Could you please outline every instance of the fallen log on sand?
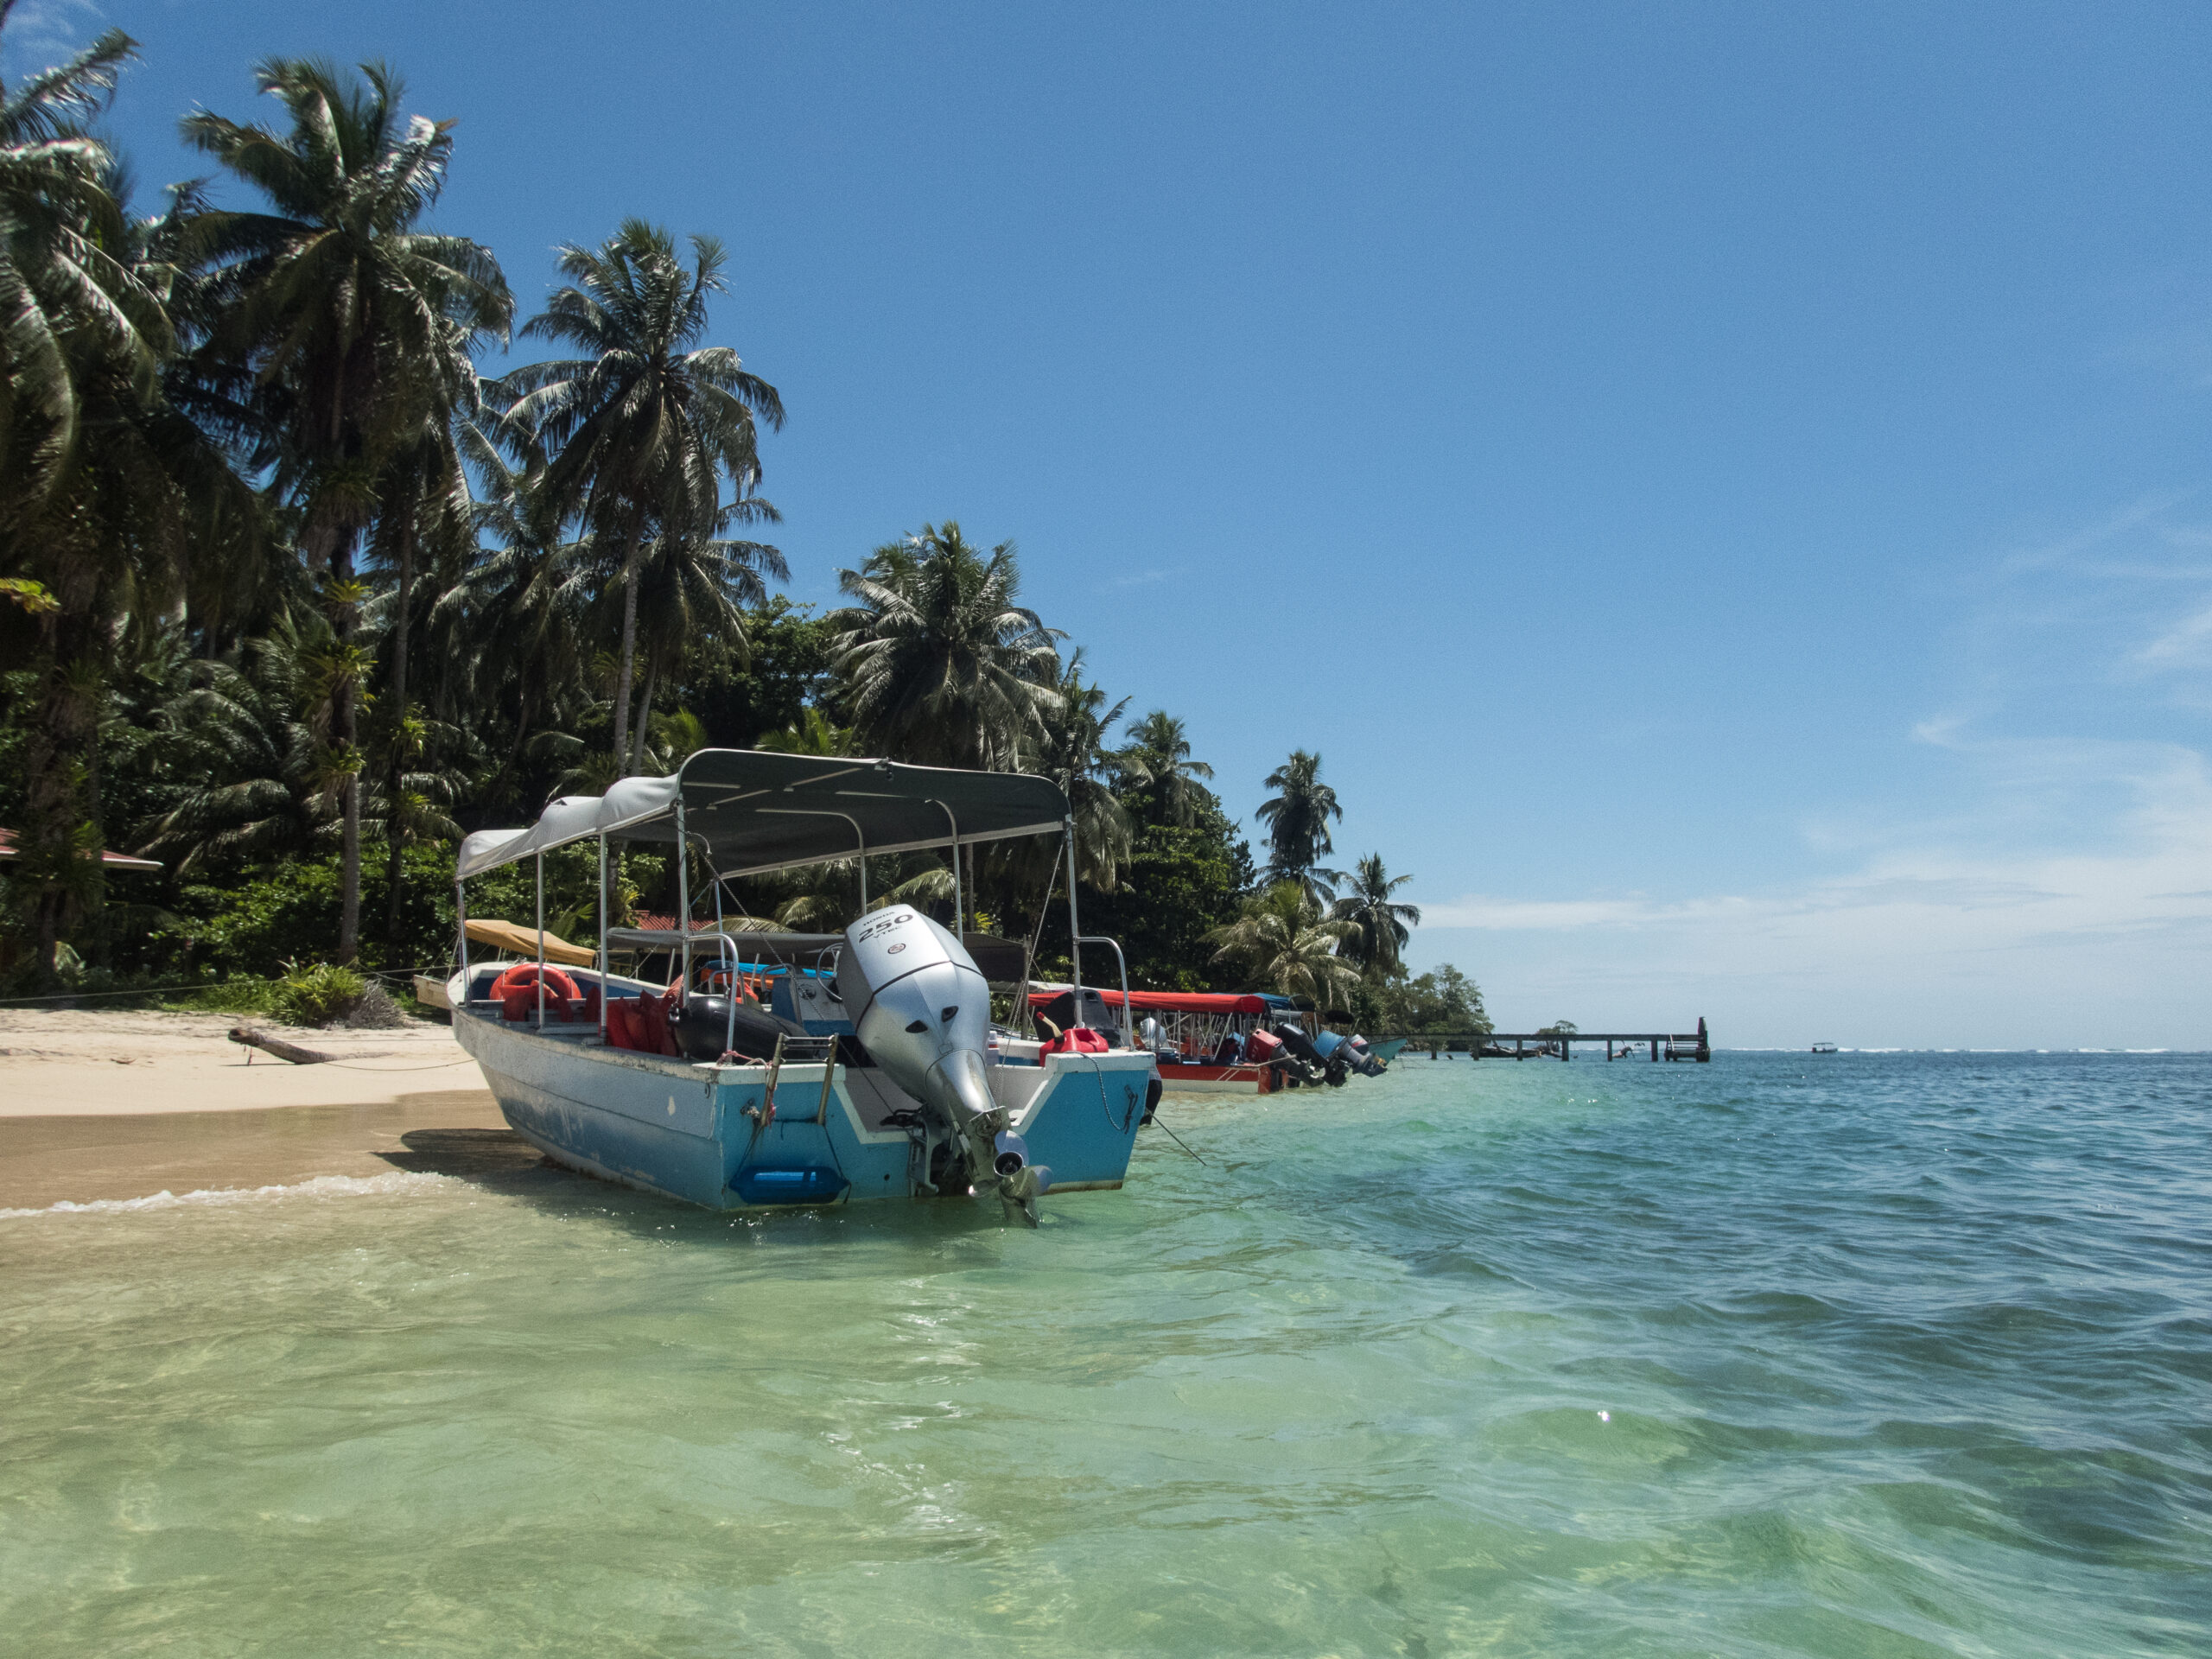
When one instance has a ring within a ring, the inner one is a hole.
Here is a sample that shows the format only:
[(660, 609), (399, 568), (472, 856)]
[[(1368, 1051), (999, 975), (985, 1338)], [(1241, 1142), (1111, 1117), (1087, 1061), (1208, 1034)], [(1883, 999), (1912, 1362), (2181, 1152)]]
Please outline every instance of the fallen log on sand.
[(237, 1026), (228, 1033), (231, 1042), (261, 1049), (297, 1065), (331, 1063), (337, 1057), (298, 1046), (248, 1026)]

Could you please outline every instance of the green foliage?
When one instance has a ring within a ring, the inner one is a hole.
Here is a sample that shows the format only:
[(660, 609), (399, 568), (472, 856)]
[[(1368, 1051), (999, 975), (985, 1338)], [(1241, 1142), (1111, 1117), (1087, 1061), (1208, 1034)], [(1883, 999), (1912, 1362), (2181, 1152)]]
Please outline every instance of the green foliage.
[[(335, 952), (343, 886), (339, 857), (335, 851), (280, 864), (232, 884), (192, 883), (181, 888), (173, 912), (153, 931), (146, 949), (164, 971), (180, 978), (206, 972), (219, 977), (279, 977), (292, 957), (326, 957)], [(399, 932), (394, 938), (364, 939), (362, 957), (368, 967), (398, 969), (436, 967), (452, 958), (454, 938), (451, 851), (438, 845), (405, 848), (403, 855)], [(365, 849), (364, 905), (380, 915), (386, 906), (388, 877), (384, 847), (370, 842)]]
[(1375, 1033), (1403, 1034), (1486, 1033), (1493, 1028), (1478, 985), (1453, 965), (1446, 963), (1412, 979), (1395, 978), (1378, 983), (1370, 981), (1353, 1014), (1363, 1028)]
[(1342, 1009), (1354, 998), (1362, 982), (1348, 961), (1338, 953), (1351, 931), (1350, 924), (1321, 919), (1318, 906), (1298, 880), (1285, 878), (1242, 902), (1238, 917), (1205, 936), (1215, 949), (1214, 961), (1238, 974), (1240, 987), (1310, 1000), (1313, 1006), (1328, 1011)]
[(1002, 542), (987, 554), (965, 540), (959, 524), (950, 520), (878, 548), (859, 571), (840, 571), (840, 589), (855, 603), (836, 614), (836, 660), (841, 690), (863, 752), (926, 765), (1018, 771), (1047, 739), (1046, 716), (1056, 710), (1061, 664), (1053, 641), (1059, 636), (1019, 601), (1020, 577), (1014, 543)]
[(274, 1013), (290, 1024), (317, 1027), (327, 1026), (346, 1016), (358, 1007), (367, 990), (369, 982), (351, 969), (324, 963), (301, 965), (289, 963), (272, 1001)]
[(276, 1014), (280, 982), (258, 977), (241, 976), (193, 990), (166, 995), (162, 1005), (171, 1011), (240, 1014)]
[[(1128, 957), (1132, 983), (1149, 988), (1190, 990), (1211, 989), (1220, 981), (1222, 970), (1211, 964), (1215, 948), (1205, 941), (1209, 931), (1235, 918), (1240, 897), (1251, 882), (1249, 852), (1225, 818), (1216, 810), (1189, 828), (1158, 823), (1143, 829), (1113, 893), (1101, 893), (1086, 887), (1079, 901), (1085, 931), (1117, 938)], [(1103, 970), (1086, 958), (1088, 974), (1096, 978)]]
[(779, 594), (748, 611), (745, 622), (749, 651), (743, 665), (724, 666), (688, 677), (681, 691), (681, 702), (699, 715), (714, 745), (732, 747), (760, 747), (760, 740), (801, 727), (809, 713), (819, 714), (831, 680), (831, 643), (836, 630), (831, 621), (816, 615), (811, 606), (795, 604)]

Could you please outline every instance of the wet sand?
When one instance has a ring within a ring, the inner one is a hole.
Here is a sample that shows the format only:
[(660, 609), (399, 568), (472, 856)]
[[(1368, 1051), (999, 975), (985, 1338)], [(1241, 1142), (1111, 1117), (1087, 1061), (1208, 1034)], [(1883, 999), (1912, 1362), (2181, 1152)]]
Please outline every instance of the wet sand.
[(292, 1040), (340, 1058), (336, 1064), (299, 1066), (229, 1042), (232, 1015), (0, 1012), (0, 1209), (26, 1209), (189, 1192), (289, 1185), (321, 1176), (367, 1176), (429, 1166), (454, 1150), (535, 1160), (509, 1134), (480, 1074), (441, 1024), (366, 1031), (281, 1031)]
[(289, 1185), (323, 1176), (368, 1177), (401, 1169), (444, 1172), (448, 1150), (474, 1144), (510, 1146), (525, 1165), (539, 1156), (507, 1129), (488, 1090), (459, 1090), (405, 1096), (393, 1103), (221, 1112), (168, 1112), (148, 1116), (0, 1116), (0, 1210), (23, 1210), (192, 1192)]

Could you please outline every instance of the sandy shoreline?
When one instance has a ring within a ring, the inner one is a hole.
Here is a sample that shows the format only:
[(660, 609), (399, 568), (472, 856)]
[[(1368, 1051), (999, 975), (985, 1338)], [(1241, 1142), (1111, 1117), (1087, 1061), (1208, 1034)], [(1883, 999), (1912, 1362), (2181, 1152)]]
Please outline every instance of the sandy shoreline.
[(422, 1165), (404, 1137), (428, 1137), (423, 1144), (505, 1128), (476, 1068), (442, 1025), (413, 1024), (392, 1030), (284, 1032), (283, 1035), (340, 1058), (334, 1064), (296, 1066), (228, 1041), (236, 1016), (192, 1014), (50, 1012), (0, 1011), (0, 1209), (27, 1209), (192, 1191), (287, 1185), (323, 1175), (367, 1176)]
[(391, 1103), (408, 1095), (480, 1086), (480, 1075), (443, 1025), (414, 1023), (391, 1030), (302, 1032), (270, 1027), (303, 1045), (339, 1057), (331, 1065), (297, 1066), (228, 1041), (227, 1033), (240, 1016), (201, 1014), (0, 1011), (0, 1117), (132, 1115), (245, 1110), (295, 1106)]

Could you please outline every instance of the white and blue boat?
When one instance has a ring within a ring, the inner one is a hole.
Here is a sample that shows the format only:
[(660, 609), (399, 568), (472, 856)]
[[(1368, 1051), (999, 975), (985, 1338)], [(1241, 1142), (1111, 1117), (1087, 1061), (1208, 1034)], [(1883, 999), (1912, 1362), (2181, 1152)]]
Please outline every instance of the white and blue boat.
[[(560, 1165), (698, 1205), (736, 1209), (937, 1198), (1000, 1199), (1006, 1214), (1035, 1224), (1041, 1195), (1121, 1186), (1139, 1129), (1160, 1090), (1152, 1054), (1087, 1032), (1040, 1043), (994, 1030), (982, 956), (1026, 994), (1029, 962), (1021, 946), (952, 932), (908, 905), (868, 906), (867, 857), (944, 848), (950, 852), (957, 918), (962, 849), (1014, 836), (1064, 836), (1078, 982), (1082, 944), (1119, 945), (1081, 935), (1074, 894), (1075, 839), (1065, 797), (1049, 779), (852, 759), (704, 749), (668, 777), (622, 779), (603, 797), (559, 798), (530, 828), (478, 832), (463, 842), (456, 870), (461, 965), (445, 987), (457, 1040), (478, 1063), (510, 1126)], [(774, 933), (721, 915), (724, 880), (835, 861), (859, 861), (861, 914), (842, 934)], [(591, 967), (561, 968), (544, 959), (543, 858), (549, 851), (593, 840), (600, 851), (600, 933)], [(469, 963), (467, 881), (524, 860), (536, 861), (539, 912), (535, 961)], [(678, 926), (645, 931), (606, 926), (607, 846), (623, 842), (677, 849)], [(670, 982), (611, 971), (622, 954), (665, 958), (677, 971)], [(713, 918), (692, 915), (711, 893)]]

